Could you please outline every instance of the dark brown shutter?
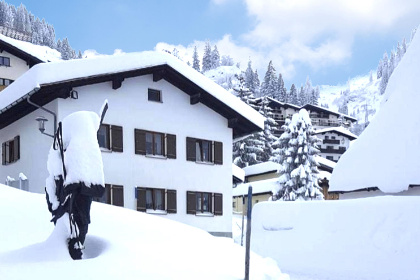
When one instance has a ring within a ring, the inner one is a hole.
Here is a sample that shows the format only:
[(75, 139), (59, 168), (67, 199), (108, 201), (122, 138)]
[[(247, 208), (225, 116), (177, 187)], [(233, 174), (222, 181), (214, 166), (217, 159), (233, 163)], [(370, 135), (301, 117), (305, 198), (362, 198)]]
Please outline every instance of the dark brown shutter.
[(195, 192), (187, 191), (187, 214), (196, 214), (196, 194)]
[(102, 197), (102, 202), (106, 203), (107, 204), (111, 204), (111, 185), (107, 184), (105, 184), (105, 193), (103, 199)]
[(167, 157), (172, 159), (176, 159), (176, 135), (168, 134), (166, 135), (167, 139)]
[(113, 185), (112, 188), (112, 199), (113, 205), (118, 206), (124, 206), (124, 201), (123, 186), (119, 185)]
[(13, 144), (14, 145), (13, 148), (13, 161), (16, 161), (20, 159), (20, 136), (16, 136), (14, 139)]
[(137, 191), (137, 211), (146, 212), (146, 189), (144, 188), (139, 188), (138, 186)]
[(221, 142), (214, 142), (214, 163), (222, 165), (223, 163), (223, 143)]
[(111, 150), (115, 152), (123, 152), (123, 128), (120, 126), (113, 126), (115, 125), (111, 126), (111, 139), (112, 145)]
[(135, 129), (135, 154), (147, 155), (146, 154), (146, 132), (143, 130)]
[(2, 165), (6, 165), (6, 143), (4, 143), (6, 142), (2, 143)]
[(223, 215), (223, 194), (219, 193), (215, 193), (214, 196), (214, 215)]
[(177, 213), (177, 203), (176, 194), (176, 190), (167, 190), (167, 213)]
[(196, 139), (194, 138), (187, 137), (186, 145), (187, 153), (187, 161), (196, 161)]

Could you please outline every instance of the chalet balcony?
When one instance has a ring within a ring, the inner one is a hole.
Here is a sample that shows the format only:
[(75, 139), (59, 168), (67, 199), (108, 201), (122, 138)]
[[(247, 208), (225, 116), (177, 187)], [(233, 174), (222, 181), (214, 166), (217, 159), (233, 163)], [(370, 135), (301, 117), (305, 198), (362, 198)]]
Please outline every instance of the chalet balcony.
[(339, 147), (339, 149), (329, 148), (320, 148), (320, 152), (323, 153), (329, 153), (338, 154), (342, 154), (347, 150), (343, 147)]
[(311, 119), (312, 125), (317, 126), (322, 126), (337, 127), (341, 125), (338, 123), (339, 122), (327, 120), (321, 119)]
[(323, 142), (323, 144), (340, 144), (340, 140), (330, 139), (324, 139)]
[(324, 114), (314, 113), (310, 113), (310, 118), (313, 119), (319, 118), (324, 119), (329, 119), (329, 114)]

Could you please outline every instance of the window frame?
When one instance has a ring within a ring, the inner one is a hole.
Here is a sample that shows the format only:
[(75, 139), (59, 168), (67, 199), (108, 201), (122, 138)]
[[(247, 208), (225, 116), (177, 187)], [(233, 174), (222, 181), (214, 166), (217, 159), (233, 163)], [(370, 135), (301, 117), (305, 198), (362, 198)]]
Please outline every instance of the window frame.
[(2, 165), (8, 165), (17, 162), (20, 158), (20, 135), (16, 136), (11, 140), (6, 141), (2, 143)]
[[(134, 128), (134, 146), (135, 144), (134, 150), (135, 154), (143, 155), (149, 158), (172, 159), (176, 159), (177, 155), (176, 139), (176, 135), (167, 133), (146, 130)], [(161, 137), (162, 154), (156, 154), (155, 150), (155, 145), (153, 144), (155, 141), (155, 135), (160, 135)], [(152, 153), (149, 152), (147, 145), (147, 133), (152, 134)]]
[[(148, 101), (156, 102), (161, 103), (163, 103), (162, 95), (162, 91), (157, 89), (148, 88)], [(155, 98), (156, 97), (158, 98)]]
[[(105, 192), (103, 196), (98, 198), (94, 196), (93, 200), (102, 203), (115, 206), (124, 207), (124, 189), (123, 185), (107, 184), (105, 184)], [(121, 198), (120, 196), (121, 201), (119, 201), (117, 194), (117, 193), (120, 189), (121, 191)]]
[[(174, 189), (155, 188), (145, 187), (135, 187), (135, 196), (137, 203), (137, 211), (143, 212), (151, 214), (173, 214), (177, 213), (177, 191)], [(162, 198), (163, 209), (159, 209), (156, 204), (157, 201), (155, 199), (157, 193), (160, 193)], [(150, 203), (148, 203), (148, 192), (152, 192), (152, 207), (150, 207)]]
[[(11, 63), (10, 57), (0, 56), (0, 66), (10, 67), (10, 61)], [(8, 63), (6, 64), (5, 62), (7, 59)]]
[[(166, 157), (167, 152), (166, 151), (165, 138), (166, 138), (164, 133), (150, 131), (146, 131), (146, 156), (157, 156)], [(152, 139), (151, 146), (152, 151), (150, 154), (148, 147), (148, 134), (151, 135)], [(157, 148), (156, 147), (159, 142), (160, 142), (160, 148), (161, 152), (160, 154), (156, 152)], [(158, 135), (161, 137), (160, 141), (156, 140), (156, 136)]]
[[(186, 191), (187, 200), (187, 214), (190, 214), (198, 216), (207, 216), (211, 217), (216, 216), (223, 216), (223, 193), (214, 193), (202, 191)], [(206, 204), (204, 200), (206, 195), (208, 195), (208, 200)], [(204, 205), (208, 205), (208, 210), (210, 211), (205, 211)]]
[[(192, 161), (198, 163), (213, 165), (223, 165), (223, 142), (221, 142), (204, 139), (190, 137), (186, 137), (186, 161)], [(209, 158), (207, 160), (203, 160), (204, 152), (204, 144), (208, 144), (208, 154)]]
[(105, 133), (106, 140), (109, 144), (105, 147), (101, 147), (100, 143), (99, 142), (99, 131), (98, 129), (97, 136), (98, 144), (101, 150), (107, 152), (118, 152), (122, 153), (123, 151), (123, 127), (121, 126), (102, 123), (100, 127), (105, 127), (106, 135)]

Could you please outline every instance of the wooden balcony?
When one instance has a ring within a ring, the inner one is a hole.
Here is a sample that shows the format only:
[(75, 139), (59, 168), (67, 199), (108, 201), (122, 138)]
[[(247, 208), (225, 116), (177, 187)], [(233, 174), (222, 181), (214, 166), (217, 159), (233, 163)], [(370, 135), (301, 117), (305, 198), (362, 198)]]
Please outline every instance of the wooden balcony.
[(343, 147), (339, 147), (339, 149), (329, 148), (324, 148), (326, 149), (320, 148), (320, 152), (323, 153), (329, 153), (338, 154), (342, 154), (347, 150)]
[(323, 142), (323, 144), (340, 144), (340, 140), (332, 139), (324, 139)]

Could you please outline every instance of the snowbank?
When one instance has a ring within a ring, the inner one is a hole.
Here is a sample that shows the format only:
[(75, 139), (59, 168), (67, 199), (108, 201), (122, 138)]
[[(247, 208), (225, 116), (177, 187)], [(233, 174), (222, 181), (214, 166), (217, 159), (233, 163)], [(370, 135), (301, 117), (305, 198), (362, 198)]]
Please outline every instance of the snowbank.
[[(68, 254), (65, 242), (66, 232), (62, 227), (55, 227), (49, 221), (51, 217), (43, 195), (20, 191), (0, 184), (0, 222), (3, 226), (0, 235), (0, 279), (14, 280), (19, 279), (51, 279), (57, 277), (61, 280), (88, 279), (243, 279), (245, 253), (243, 248), (233, 243), (232, 239), (214, 237), (202, 230), (167, 219), (122, 208), (93, 202), (91, 214), (92, 220), (86, 241), (85, 260), (73, 261)], [(251, 258), (251, 279), (267, 279), (288, 280), (288, 276), (281, 273), (274, 261), (252, 253)]]
[(418, 264), (420, 257), (420, 209), (420, 197), (401, 197), (386, 196), (382, 197), (340, 201), (284, 202), (264, 202), (256, 204), (253, 209), (251, 249), (262, 256), (273, 258), (285, 272), (300, 279), (369, 280), (409, 280), (420, 279), (420, 268)]
[(248, 176), (261, 174), (274, 171), (276, 172), (280, 169), (281, 165), (275, 162), (271, 161), (266, 161), (268, 162), (264, 162), (245, 167), (243, 169), (245, 172), (245, 176)]
[(407, 190), (410, 184), (420, 184), (420, 148), (420, 129), (420, 111), (417, 106), (420, 102), (420, 96), (418, 90), (418, 77), (420, 73), (420, 33), (413, 38), (412, 43), (398, 66), (394, 71), (389, 81), (384, 98), (389, 97), (370, 124), (355, 142), (341, 158), (333, 172), (330, 183), (330, 191), (349, 191), (371, 187), (378, 187), (383, 193), (395, 193)]

